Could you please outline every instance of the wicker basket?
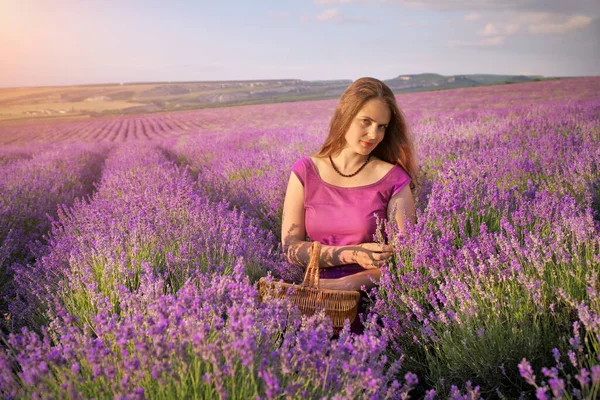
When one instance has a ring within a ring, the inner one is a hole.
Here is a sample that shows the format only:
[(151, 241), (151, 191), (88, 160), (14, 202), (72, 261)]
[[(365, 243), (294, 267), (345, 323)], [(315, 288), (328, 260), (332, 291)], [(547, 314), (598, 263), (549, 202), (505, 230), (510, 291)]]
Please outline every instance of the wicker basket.
[[(319, 289), (319, 261), (321, 249), (321, 244), (313, 241), (311, 249), (310, 260), (303, 281), (300, 285), (271, 281), (261, 278), (259, 281), (259, 295), (261, 301), (270, 296), (276, 298), (282, 298), (287, 297), (291, 300), (293, 304), (297, 305), (302, 314), (311, 316), (319, 309), (325, 309), (326, 315), (330, 317), (332, 321), (334, 329), (338, 331), (343, 328), (344, 320), (349, 319), (350, 323), (356, 318), (357, 314), (360, 295), (358, 291)], [(292, 290), (288, 292), (289, 288), (293, 288)]]

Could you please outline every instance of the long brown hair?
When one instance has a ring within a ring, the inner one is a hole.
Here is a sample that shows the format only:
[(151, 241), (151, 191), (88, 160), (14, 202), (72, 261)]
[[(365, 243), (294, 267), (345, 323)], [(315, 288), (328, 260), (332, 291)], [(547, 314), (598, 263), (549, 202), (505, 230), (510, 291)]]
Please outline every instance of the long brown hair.
[(417, 163), (412, 138), (409, 132), (404, 114), (398, 107), (393, 93), (387, 85), (375, 78), (363, 77), (353, 82), (342, 95), (330, 122), (329, 133), (320, 150), (316, 153), (316, 157), (325, 157), (338, 154), (346, 144), (345, 135), (355, 117), (367, 101), (376, 98), (383, 100), (389, 107), (392, 115), (383, 139), (372, 152), (373, 155), (389, 163), (401, 166), (409, 175), (411, 179), (411, 188), (414, 189), (417, 179)]

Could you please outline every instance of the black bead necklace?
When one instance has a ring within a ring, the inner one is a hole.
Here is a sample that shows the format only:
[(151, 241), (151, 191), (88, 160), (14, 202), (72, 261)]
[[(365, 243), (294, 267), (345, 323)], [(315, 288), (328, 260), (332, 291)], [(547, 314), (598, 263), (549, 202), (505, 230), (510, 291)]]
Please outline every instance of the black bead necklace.
[(333, 168), (337, 173), (343, 177), (348, 177), (346, 178), (352, 177), (356, 175), (367, 165), (370, 160), (371, 155), (370, 153), (364, 163), (360, 166), (358, 170), (351, 174), (344, 174), (338, 170), (337, 166), (334, 163), (332, 159), (331, 155), (329, 155), (329, 159)]

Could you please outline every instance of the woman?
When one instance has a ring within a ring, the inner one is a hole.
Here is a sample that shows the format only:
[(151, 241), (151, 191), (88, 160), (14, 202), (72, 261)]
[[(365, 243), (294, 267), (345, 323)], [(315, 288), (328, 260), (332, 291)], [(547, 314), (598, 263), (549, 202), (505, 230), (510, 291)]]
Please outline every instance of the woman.
[(416, 165), (414, 153), (404, 117), (397, 105), (392, 91), (382, 82), (373, 78), (361, 78), (352, 83), (343, 94), (331, 120), (328, 137), (318, 152), (311, 157), (304, 157), (293, 165), (284, 203), (282, 222), (282, 244), (288, 260), (299, 267), (308, 265), (310, 244), (305, 237), (323, 244), (319, 264), (322, 269), (320, 285), (322, 289), (345, 290), (360, 290), (363, 286), (370, 289), (379, 281), (381, 265), (392, 255), (393, 249), (390, 245), (373, 243), (377, 218), (397, 221), (400, 233), (414, 218), (414, 202), (411, 191), (411, 183), (416, 177)]

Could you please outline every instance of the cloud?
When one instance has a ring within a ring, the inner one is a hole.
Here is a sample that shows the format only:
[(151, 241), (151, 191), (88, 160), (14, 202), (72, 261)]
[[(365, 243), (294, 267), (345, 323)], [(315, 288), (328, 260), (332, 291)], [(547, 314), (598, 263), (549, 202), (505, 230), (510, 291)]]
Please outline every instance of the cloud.
[(563, 34), (567, 32), (584, 28), (591, 24), (592, 18), (581, 15), (563, 15), (555, 13), (543, 12), (506, 12), (499, 15), (492, 16), (493, 22), (489, 22), (475, 34), (479, 37), (483, 37), (484, 39), (470, 41), (456, 40), (452, 40), (448, 42), (449, 47), (484, 47), (491, 48), (503, 46), (507, 37), (516, 35), (522, 33), (536, 35)]
[(425, 8), (443, 11), (456, 10), (487, 10), (502, 9), (508, 7), (512, 8), (519, 6), (519, 1), (509, 0), (429, 0), (380, 0), (381, 2), (392, 3), (412, 8)]
[[(462, 11), (468, 15), (480, 13), (484, 15), (492, 14), (521, 13), (531, 12), (532, 13), (545, 13), (565, 15), (584, 15), (594, 18), (600, 17), (600, 10), (598, 7), (598, 0), (489, 0), (369, 0), (371, 2), (410, 8), (419, 8), (442, 12), (451, 12)], [(464, 18), (463, 21), (471, 21), (470, 19)]]
[(535, 35), (562, 34), (571, 31), (584, 28), (592, 22), (592, 18), (581, 15), (577, 15), (571, 16), (545, 12), (522, 12), (520, 13), (510, 12), (493, 18), (497, 21), (487, 23), (483, 28), (477, 31), (476, 35), (485, 39), (470, 41), (453, 40), (448, 42), (449, 47), (499, 47), (504, 45), (506, 37), (512, 36), (522, 32)]
[[(499, 37), (513, 36), (521, 32), (537, 35), (562, 34), (575, 30), (584, 28), (592, 22), (592, 18), (581, 15), (570, 16), (544, 12), (539, 13), (533, 12), (514, 13), (514, 12), (497, 17), (496, 20), (501, 19), (508, 22), (489, 22), (475, 34), (478, 36), (492, 38), (489, 45), (501, 45)], [(488, 45), (487, 41), (478, 41), (476, 42), (454, 42), (454, 45)]]
[(343, 19), (343, 16), (341, 12), (336, 8), (332, 8), (334, 9), (328, 9), (316, 16), (316, 20), (321, 21), (327, 21), (338, 20)]
[(529, 32), (535, 35), (552, 34), (560, 34), (583, 28), (590, 24), (593, 18), (581, 15), (569, 16), (566, 20), (558, 22), (548, 22), (536, 23), (529, 25)]
[(479, 13), (475, 12), (472, 12), (464, 16), (464, 20), (467, 21), (476, 21), (480, 19), (481, 19), (481, 15)]
[(333, 9), (328, 9), (317, 15), (314, 19), (319, 22), (332, 22), (340, 24), (351, 22), (359, 22), (363, 20), (358, 17), (346, 16), (342, 14), (340, 10), (336, 8), (331, 8)]
[(519, 13), (512, 13), (499, 17), (504, 21), (508, 20), (510, 22), (490, 22), (486, 24), (484, 28), (477, 32), (477, 36), (495, 36), (499, 35), (508, 36), (513, 35), (521, 31), (521, 27), (526, 27), (526, 31), (534, 35), (555, 34), (562, 34), (567, 32), (584, 28), (592, 22), (592, 18), (582, 15), (564, 15), (555, 13), (543, 12), (523, 12)]
[(512, 22), (514, 23), (497, 24), (489, 23), (481, 30), (477, 32), (477, 36), (487, 36), (485, 37), (494, 36), (508, 36), (513, 35), (519, 32), (520, 28), (520, 24)]
[(378, 2), (414, 8), (425, 8), (440, 11), (450, 11), (465, 10), (470, 12), (483, 11), (504, 11), (508, 10), (517, 11), (531, 11), (538, 12), (542, 11), (567, 14), (581, 14), (597, 15), (598, 9), (595, 0), (572, 0), (568, 1), (562, 0), (378, 0)]
[(352, 2), (354, 0), (314, 0), (314, 4), (319, 5), (327, 5), (344, 4), (348, 4)]
[(497, 36), (475, 41), (461, 41), (453, 40), (448, 43), (450, 47), (476, 47), (485, 48), (498, 47), (504, 45), (505, 41), (505, 37), (501, 36)]

